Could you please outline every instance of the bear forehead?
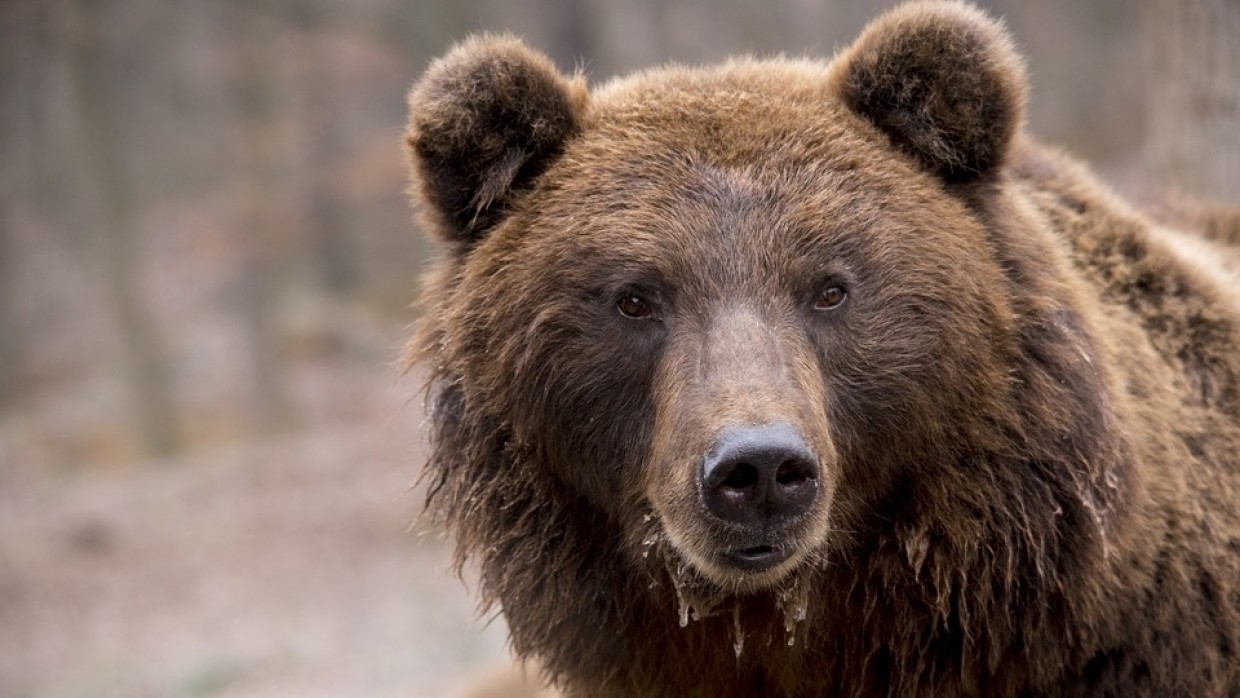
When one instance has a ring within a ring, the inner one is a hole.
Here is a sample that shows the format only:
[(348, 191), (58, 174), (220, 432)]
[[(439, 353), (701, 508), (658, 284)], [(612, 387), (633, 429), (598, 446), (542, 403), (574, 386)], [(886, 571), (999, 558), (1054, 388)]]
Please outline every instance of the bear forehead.
[[(791, 230), (808, 229), (816, 234), (803, 243), (823, 243), (820, 234), (836, 229), (859, 233), (883, 219), (928, 220), (965, 215), (956, 199), (945, 194), (941, 184), (889, 144), (886, 138), (845, 106), (829, 87), (829, 66), (823, 62), (745, 59), (707, 68), (663, 67), (620, 79), (595, 90), (578, 133), (565, 144), (562, 154), (521, 205), (523, 223), (535, 223), (548, 235), (558, 230), (586, 245), (609, 230), (637, 242), (644, 230), (657, 236), (659, 244), (721, 241), (718, 236), (742, 231), (758, 249)], [(674, 228), (687, 234), (669, 237)]]
[(778, 143), (768, 149), (750, 139), (735, 143), (696, 133), (682, 121), (680, 133), (661, 131), (652, 136), (617, 142), (601, 126), (598, 133), (584, 133), (508, 221), (479, 247), (487, 253), (469, 261), (490, 269), (494, 264), (549, 283), (589, 286), (610, 280), (635, 280), (681, 288), (683, 297), (713, 298), (726, 289), (773, 293), (779, 288), (801, 293), (803, 284), (819, 282), (833, 273), (877, 265), (883, 274), (934, 275), (938, 269), (915, 262), (977, 245), (979, 232), (961, 205), (931, 181), (919, 185), (918, 178), (897, 174), (903, 167), (858, 162), (857, 150), (846, 143), (817, 143), (815, 152), (792, 155)]
[(590, 96), (594, 106), (611, 106), (629, 103), (676, 103), (697, 98), (754, 96), (766, 101), (797, 102), (817, 102), (830, 95), (828, 84), (830, 65), (817, 60), (804, 60), (737, 58), (718, 65), (693, 67), (674, 64), (645, 70), (617, 78), (595, 89)]
[(485, 254), (470, 260), (469, 266), (513, 265), (533, 276), (571, 280), (658, 270), (661, 277), (714, 287), (722, 283), (795, 279), (821, 273), (824, 264), (850, 256), (883, 257), (890, 266), (925, 257), (935, 248), (958, 248), (975, 244), (974, 227), (958, 199), (947, 194), (940, 182), (891, 145), (888, 139), (846, 107), (830, 87), (830, 65), (814, 61), (742, 59), (711, 68), (663, 67), (620, 78), (593, 91), (577, 132), (564, 143), (559, 157), (515, 203), (512, 216), (478, 246)]
[(708, 68), (668, 67), (646, 71), (607, 84), (593, 92), (582, 129), (585, 140), (612, 145), (614, 151), (629, 147), (665, 148), (708, 155), (718, 163), (754, 165), (772, 162), (828, 162), (834, 166), (856, 166), (860, 156), (876, 157), (883, 154), (872, 129), (848, 109), (828, 86), (829, 67), (821, 62), (748, 59)]

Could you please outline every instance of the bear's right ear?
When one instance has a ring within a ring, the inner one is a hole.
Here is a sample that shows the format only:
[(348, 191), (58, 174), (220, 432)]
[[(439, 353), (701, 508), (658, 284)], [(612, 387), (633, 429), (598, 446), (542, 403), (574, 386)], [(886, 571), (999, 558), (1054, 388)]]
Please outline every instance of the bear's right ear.
[(500, 218), (512, 193), (540, 173), (560, 151), (564, 141), (576, 131), (588, 97), (583, 78), (570, 79), (561, 74), (547, 57), (529, 49), (515, 38), (483, 35), (470, 38), (433, 63), (409, 94), (410, 115), (405, 140), (412, 161), (413, 195), (428, 208), (438, 233), (448, 241), (467, 246), (480, 239)]

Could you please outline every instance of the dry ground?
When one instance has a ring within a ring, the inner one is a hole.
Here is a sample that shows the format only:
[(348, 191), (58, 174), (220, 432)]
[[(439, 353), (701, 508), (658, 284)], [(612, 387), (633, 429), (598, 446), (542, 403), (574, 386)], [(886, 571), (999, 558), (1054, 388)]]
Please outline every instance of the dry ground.
[(411, 529), (423, 497), (411, 488), (419, 461), (417, 409), (392, 402), (387, 419), (365, 420), (224, 451), (201, 452), (178, 460), (109, 472), (69, 476), (20, 467), (0, 434), (0, 697), (15, 698), (338, 696), (351, 697), (442, 696), (455, 682), (503, 656), (504, 634), (500, 621), (480, 631), (466, 585), (447, 570), (448, 546), (434, 533)]

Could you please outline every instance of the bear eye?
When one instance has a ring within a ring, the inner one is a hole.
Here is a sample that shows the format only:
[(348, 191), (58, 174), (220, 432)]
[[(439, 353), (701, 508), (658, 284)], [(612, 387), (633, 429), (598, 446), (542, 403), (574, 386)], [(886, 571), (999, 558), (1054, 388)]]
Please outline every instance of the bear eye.
[(814, 305), (814, 310), (830, 310), (838, 307), (844, 302), (847, 297), (847, 292), (841, 285), (831, 285), (823, 290), (816, 299)]
[(625, 292), (617, 302), (616, 306), (620, 313), (628, 318), (635, 319), (644, 319), (650, 317), (653, 313), (652, 309), (646, 301), (636, 294), (632, 292)]

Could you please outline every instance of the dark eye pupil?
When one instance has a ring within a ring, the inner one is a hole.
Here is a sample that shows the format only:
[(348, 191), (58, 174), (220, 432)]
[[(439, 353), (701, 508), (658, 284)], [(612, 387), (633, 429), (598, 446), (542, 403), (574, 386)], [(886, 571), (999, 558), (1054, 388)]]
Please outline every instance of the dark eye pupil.
[(845, 299), (847, 294), (843, 288), (838, 286), (832, 286), (822, 291), (815, 306), (820, 309), (830, 309), (839, 306)]
[(648, 316), (652, 313), (647, 303), (635, 294), (627, 294), (618, 301), (617, 306), (621, 313), (627, 317), (634, 318), (643, 318)]

